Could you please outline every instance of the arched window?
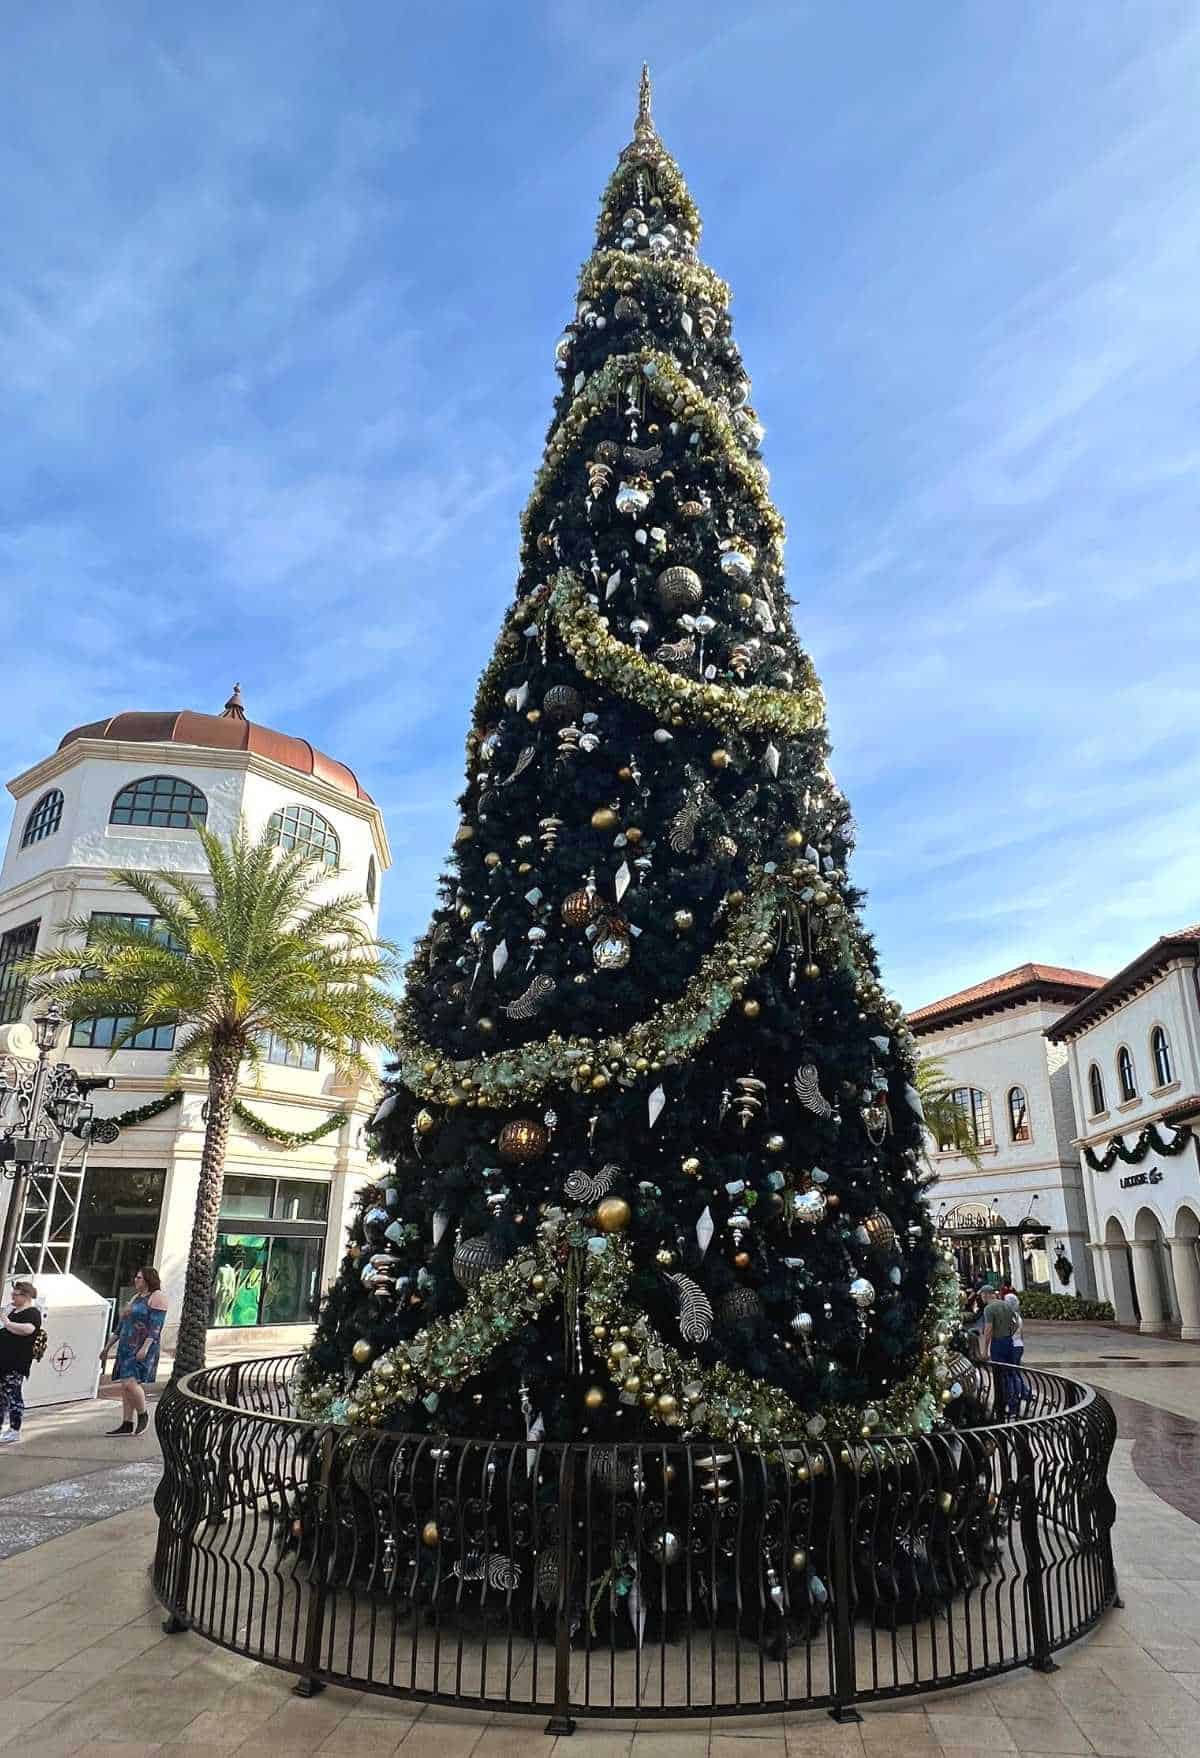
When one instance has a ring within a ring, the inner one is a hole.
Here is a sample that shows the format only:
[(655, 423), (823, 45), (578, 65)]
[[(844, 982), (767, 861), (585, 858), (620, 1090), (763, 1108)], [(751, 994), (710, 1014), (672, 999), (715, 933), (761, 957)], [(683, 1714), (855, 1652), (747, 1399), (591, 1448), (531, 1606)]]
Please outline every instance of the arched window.
[(366, 899), (372, 906), (376, 903), (377, 887), (377, 871), (374, 856), (369, 856), (366, 884)]
[(337, 867), (340, 855), (339, 839), (331, 824), (311, 807), (298, 804), (291, 804), (275, 811), (271, 816), (268, 826), (271, 840), (286, 851), (294, 851), (333, 867)]
[(1137, 1097), (1137, 1089), (1131, 1053), (1126, 1046), (1122, 1045), (1117, 1052), (1117, 1072), (1122, 1101), (1130, 1101)]
[(967, 1134), (976, 1147), (992, 1147), (994, 1140), (991, 1109), (989, 1096), (981, 1090), (970, 1087), (962, 1087), (953, 1090), (950, 1095), (951, 1101), (961, 1113)]
[(1011, 1140), (1016, 1144), (1032, 1141), (1032, 1132), (1028, 1114), (1027, 1097), (1024, 1089), (1020, 1086), (1013, 1086), (1008, 1093), (1008, 1104)]
[(1151, 1035), (1151, 1047), (1156, 1083), (1159, 1087), (1169, 1085), (1174, 1079), (1169, 1041), (1167, 1034), (1162, 1026), (1156, 1026)]
[(60, 789), (53, 789), (44, 794), (37, 802), (30, 813), (25, 825), (21, 843), (23, 849), (54, 834), (60, 827), (64, 803), (64, 797)]
[(110, 813), (110, 823), (118, 825), (149, 826), (189, 829), (207, 820), (207, 800), (203, 793), (185, 779), (168, 775), (155, 775), (142, 778), (125, 786), (115, 796)]
[(1089, 1071), (1089, 1083), (1092, 1115), (1100, 1115), (1106, 1110), (1106, 1106), (1103, 1079), (1101, 1072), (1097, 1064), (1093, 1063)]

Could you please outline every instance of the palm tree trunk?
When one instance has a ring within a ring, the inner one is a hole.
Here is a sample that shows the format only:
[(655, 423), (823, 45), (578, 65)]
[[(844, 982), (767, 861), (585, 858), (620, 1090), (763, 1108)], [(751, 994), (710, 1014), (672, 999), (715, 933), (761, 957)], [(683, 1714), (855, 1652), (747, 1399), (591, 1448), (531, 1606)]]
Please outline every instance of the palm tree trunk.
[(209, 1090), (206, 1125), (181, 1316), (174, 1360), (173, 1379), (205, 1366), (206, 1336), (210, 1309), (213, 1266), (223, 1186), (226, 1149), (242, 1046), (228, 1043), (215, 1049), (209, 1067)]

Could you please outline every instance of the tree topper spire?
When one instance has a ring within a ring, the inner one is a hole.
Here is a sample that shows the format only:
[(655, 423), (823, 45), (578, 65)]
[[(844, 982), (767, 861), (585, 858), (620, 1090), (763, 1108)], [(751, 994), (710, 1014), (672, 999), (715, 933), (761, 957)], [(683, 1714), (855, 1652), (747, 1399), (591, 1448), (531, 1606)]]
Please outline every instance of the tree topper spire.
[(640, 81), (638, 112), (635, 131), (653, 127), (651, 112), (651, 85), (648, 64), (643, 62)]
[(633, 140), (621, 155), (623, 160), (633, 159), (654, 160), (663, 156), (664, 149), (656, 129), (651, 112), (651, 84), (648, 64), (643, 63), (640, 80), (638, 108), (634, 127)]

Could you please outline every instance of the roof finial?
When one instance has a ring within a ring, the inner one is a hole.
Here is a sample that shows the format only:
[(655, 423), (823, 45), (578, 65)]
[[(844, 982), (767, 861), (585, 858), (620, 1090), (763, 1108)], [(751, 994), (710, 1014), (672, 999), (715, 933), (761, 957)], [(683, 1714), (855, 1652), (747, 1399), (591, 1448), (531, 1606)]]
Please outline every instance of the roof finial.
[(222, 717), (245, 721), (246, 717), (242, 701), (240, 683), (235, 683), (231, 694), (224, 707)]

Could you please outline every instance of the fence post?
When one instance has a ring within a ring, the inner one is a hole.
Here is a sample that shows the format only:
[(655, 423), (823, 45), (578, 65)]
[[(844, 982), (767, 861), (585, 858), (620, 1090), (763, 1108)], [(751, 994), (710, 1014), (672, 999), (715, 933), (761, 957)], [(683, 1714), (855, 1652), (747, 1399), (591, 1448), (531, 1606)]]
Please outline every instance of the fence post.
[(164, 1543), (165, 1516), (160, 1516), (158, 1543), (154, 1573), (156, 1585), (160, 1578), (159, 1559), (163, 1559), (170, 1581), (170, 1609), (161, 1626), (164, 1634), (171, 1635), (182, 1633), (190, 1627), (182, 1609), (186, 1605), (191, 1549), (191, 1537), (195, 1522), (187, 1519), (187, 1507), (192, 1495), (184, 1496), (180, 1488), (180, 1472), (171, 1469), (171, 1453), (176, 1450), (175, 1436), (169, 1432), (175, 1412), (174, 1405), (182, 1396), (173, 1384), (168, 1386), (158, 1404), (155, 1415), (155, 1427), (163, 1450), (164, 1476), (159, 1494), (171, 1483), (169, 1509), (174, 1501), (175, 1526)]
[(331, 1503), (331, 1484), (334, 1435), (332, 1429), (326, 1429), (320, 1439), (320, 1468), (317, 1493), (317, 1511), (312, 1559), (309, 1574), (309, 1596), (307, 1609), (302, 1673), (294, 1688), (294, 1695), (309, 1699), (325, 1688), (324, 1681), (317, 1677), (320, 1667), (320, 1654), (329, 1571), (332, 1565), (332, 1556), (326, 1557), (326, 1531), (332, 1520)]
[(1018, 1466), (1019, 1523), (1025, 1564), (1025, 1589), (1034, 1654), (1029, 1663), (1034, 1670), (1047, 1673), (1059, 1670), (1053, 1658), (1045, 1594), (1044, 1568), (1039, 1529), (1034, 1455), (1029, 1435), (1016, 1429), (1013, 1436)]
[(577, 1723), (570, 1714), (571, 1612), (571, 1570), (573, 1561), (575, 1450), (571, 1444), (563, 1444), (560, 1462), (558, 1506), (559, 1511), (557, 1574), (558, 1593), (555, 1629), (555, 1665), (553, 1709), (545, 1729), (546, 1734), (569, 1735), (574, 1733)]
[(851, 1559), (850, 1504), (846, 1491), (847, 1468), (830, 1451), (832, 1479), (831, 1535), (832, 1541), (831, 1568), (834, 1627), (833, 1636), (833, 1688), (834, 1704), (829, 1713), (836, 1722), (861, 1722), (863, 1718), (855, 1706), (857, 1694)]

